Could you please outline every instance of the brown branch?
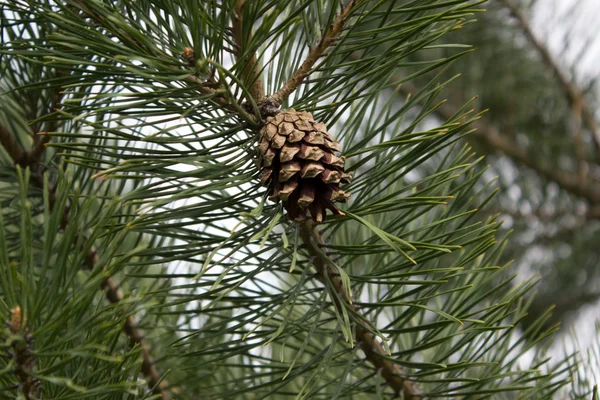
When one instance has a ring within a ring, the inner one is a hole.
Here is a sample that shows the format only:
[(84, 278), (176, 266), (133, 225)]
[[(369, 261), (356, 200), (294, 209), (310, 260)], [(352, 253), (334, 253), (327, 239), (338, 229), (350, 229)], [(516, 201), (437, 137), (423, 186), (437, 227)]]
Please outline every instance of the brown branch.
[[(588, 200), (592, 205), (600, 203), (600, 184), (588, 182), (585, 186), (580, 184), (579, 174), (561, 171), (545, 159), (534, 159), (531, 154), (520, 146), (511, 138), (505, 135), (501, 135), (498, 130), (482, 117), (473, 123), (473, 127), (476, 128), (476, 132), (468, 137), (475, 140), (480, 144), (493, 151), (500, 151), (513, 160), (530, 168), (547, 180), (555, 182), (565, 190), (570, 193)], [(441, 119), (445, 120), (449, 119), (456, 114), (459, 110), (446, 102), (434, 111)], [(419, 90), (409, 83), (403, 83), (399, 89), (402, 94), (414, 96), (418, 94)]]
[[(411, 400), (424, 398), (417, 384), (409, 380), (406, 376), (406, 372), (402, 368), (385, 357), (385, 351), (376, 336), (363, 327), (357, 324), (355, 328), (355, 339), (369, 361), (381, 375), (397, 396), (402, 393), (404, 400)], [(345, 307), (351, 307), (356, 314), (360, 313), (347, 296), (350, 289), (345, 287), (339, 273), (336, 268), (323, 251), (325, 244), (320, 232), (310, 220), (300, 224), (300, 235), (311, 257), (312, 262), (317, 271), (319, 280), (326, 285), (329, 280), (339, 296), (331, 296), (336, 308), (341, 311)]]
[[(402, 392), (404, 400), (413, 400), (421, 397), (420, 390), (416, 384), (407, 379), (402, 368), (385, 357), (385, 351), (375, 336), (365, 328), (357, 324), (355, 328), (355, 338), (366, 357), (394, 391), (397, 396)], [(325, 244), (319, 231), (313, 224), (312, 219), (300, 224), (300, 235), (311, 257), (313, 264), (317, 270), (319, 280), (326, 285), (330, 281), (338, 295), (331, 297), (338, 311), (345, 307), (351, 307), (355, 313), (359, 314), (358, 310), (352, 303), (346, 294), (349, 288), (345, 288), (336, 268), (320, 248), (324, 248)], [(336, 19), (317, 47), (311, 50), (309, 56), (283, 87), (269, 98), (268, 105), (278, 107), (301, 83), (310, 72), (313, 66), (333, 41), (338, 37), (351, 13), (358, 3), (358, 0), (352, 0)], [(242, 24), (241, 17), (244, 0), (238, 0), (236, 6), (233, 29), (239, 49), (238, 57), (243, 53), (239, 34)], [(256, 87), (258, 83), (255, 78), (251, 93), (257, 103), (263, 100), (262, 84), (260, 90)], [(253, 57), (250, 65), (257, 66)]]
[(575, 139), (575, 152), (578, 164), (579, 184), (581, 186), (585, 186), (589, 169), (588, 163), (585, 159), (585, 154), (582, 133), (582, 105), (581, 101), (577, 101), (571, 105), (571, 112), (573, 116)]
[[(214, 96), (211, 100), (233, 112), (240, 116), (248, 122), (252, 124), (256, 124), (256, 118), (241, 107), (233, 97), (222, 85), (212, 81), (206, 81), (195, 75), (192, 75), (183, 80), (187, 85), (201, 85), (197, 88), (200, 93)], [(106, 23), (104, 16), (91, 10), (84, 1), (78, 0), (76, 4), (82, 12), (84, 17), (89, 18), (95, 22), (97, 26), (102, 26)], [(119, 33), (133, 44), (145, 49), (152, 54), (152, 49), (148, 48), (144, 43), (133, 37), (128, 33), (120, 28)], [(196, 57), (193, 49), (187, 47), (181, 55), (185, 58), (190, 66), (195, 66)], [(168, 62), (172, 61), (161, 54), (157, 54), (156, 56)], [(256, 61), (254, 57), (252, 60)], [(260, 85), (262, 89), (262, 83)]]
[(320, 40), (317, 46), (311, 49), (308, 56), (294, 74), (285, 83), (277, 92), (270, 96), (270, 100), (274, 105), (279, 106), (297, 89), (306, 77), (310, 74), (313, 67), (318, 60), (323, 56), (325, 52), (341, 34), (351, 14), (359, 4), (359, 0), (351, 0), (348, 4), (336, 18)]
[(244, 43), (250, 43), (252, 40), (251, 26), (247, 27), (248, 33), (247, 40), (244, 41), (243, 35), (244, 31), (243, 8), (246, 0), (237, 0), (234, 6), (234, 12), (232, 16), (232, 34), (236, 45), (235, 54), (238, 61), (242, 61), (243, 69), (241, 73), (242, 82), (250, 87), (249, 91), (252, 97), (257, 101), (261, 101), (265, 98), (263, 83), (256, 53), (250, 53), (245, 48)]
[[(356, 340), (366, 357), (385, 380), (397, 396), (402, 393), (404, 400), (413, 400), (417, 398), (422, 398), (421, 391), (415, 383), (407, 379), (405, 372), (402, 368), (385, 357), (385, 351), (382, 345), (372, 333), (357, 323), (354, 332)], [(319, 280), (326, 286), (330, 281), (339, 296), (332, 296), (332, 300), (338, 311), (345, 307), (353, 308), (354, 313), (360, 315), (359, 310), (355, 307), (347, 296), (349, 290), (344, 285), (335, 266), (321, 250), (325, 245), (320, 232), (314, 225), (312, 219), (300, 224), (300, 235), (311, 257), (313, 264), (317, 270)], [(314, 65), (326, 50), (341, 33), (351, 13), (360, 1), (352, 0), (335, 20), (320, 42), (318, 46), (311, 50), (308, 57), (283, 87), (270, 97), (267, 106), (272, 107), (279, 107), (310, 73)], [(260, 93), (256, 89), (251, 91), (256, 102), (263, 100)], [(241, 10), (244, 0), (238, 0), (236, 11), (237, 15), (241, 17)], [(236, 28), (234, 20), (234, 30), (242, 28)], [(241, 25), (241, 20), (237, 23)], [(365, 318), (360, 318), (365, 322)]]
[(559, 83), (570, 104), (579, 104), (581, 108), (581, 116), (584, 124), (592, 133), (593, 139), (600, 150), (600, 131), (593, 112), (585, 102), (583, 94), (579, 88), (575, 86), (566, 74), (561, 69), (557, 61), (554, 59), (546, 45), (541, 41), (537, 39), (527, 19), (516, 4), (510, 0), (500, 0), (510, 11), (515, 18), (529, 42), (535, 47), (544, 62), (552, 71)]
[[(169, 400), (172, 398), (166, 390), (168, 386), (168, 382), (162, 378), (153, 360), (150, 347), (146, 342), (133, 316), (130, 315), (125, 318), (125, 322), (122, 329), (124, 333), (128, 336), (131, 348), (137, 345), (140, 347), (142, 355), (142, 372), (148, 379), (148, 386), (155, 395), (159, 395), (162, 400)], [(125, 298), (120, 288), (110, 276), (102, 283), (101, 288), (105, 291), (105, 295), (111, 304), (118, 304)], [(85, 267), (91, 271), (96, 267), (99, 257), (96, 249), (92, 246), (87, 252), (84, 262)], [(68, 216), (62, 216), (61, 224), (61, 228), (65, 229), (69, 223)], [(53, 192), (50, 198), (50, 209), (54, 207), (56, 197)], [(74, 240), (74, 244), (77, 244), (77, 236)], [(65, 215), (69, 212), (68, 207), (65, 211)], [(32, 181), (35, 184), (39, 181)]]

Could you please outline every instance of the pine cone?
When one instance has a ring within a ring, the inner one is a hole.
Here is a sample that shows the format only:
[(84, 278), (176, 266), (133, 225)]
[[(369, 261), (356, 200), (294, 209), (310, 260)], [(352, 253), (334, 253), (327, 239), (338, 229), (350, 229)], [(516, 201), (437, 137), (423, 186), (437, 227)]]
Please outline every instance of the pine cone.
[(320, 222), (324, 220), (327, 208), (337, 215), (343, 215), (342, 211), (335, 206), (333, 202), (345, 202), (350, 195), (339, 188), (340, 182), (347, 183), (352, 176), (344, 171), (345, 159), (334, 154), (341, 151), (341, 145), (332, 139), (328, 133), (324, 124), (315, 121), (309, 112), (297, 112), (292, 108), (267, 118), (266, 123), (260, 131), (259, 153), (262, 172), (261, 182), (269, 187), (269, 199), (276, 202), (281, 200), (290, 218), (297, 221), (304, 220), (308, 211), (315, 221)]

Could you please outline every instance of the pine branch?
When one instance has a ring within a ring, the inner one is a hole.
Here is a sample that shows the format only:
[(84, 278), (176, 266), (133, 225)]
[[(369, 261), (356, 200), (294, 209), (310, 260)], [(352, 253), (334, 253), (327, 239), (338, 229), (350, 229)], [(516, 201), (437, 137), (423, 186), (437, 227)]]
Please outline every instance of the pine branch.
[[(548, 180), (556, 183), (566, 191), (587, 200), (592, 206), (596, 204), (600, 203), (600, 184), (595, 182), (582, 185), (578, 174), (558, 170), (545, 160), (537, 160), (509, 137), (501, 134), (488, 122), (483, 117), (473, 123), (473, 127), (476, 128), (476, 132), (470, 136), (485, 147), (493, 151), (500, 151), (516, 162), (524, 165), (534, 170), (541, 176)], [(447, 120), (454, 116), (459, 110), (446, 102), (434, 111), (441, 119)], [(403, 83), (399, 89), (402, 94), (414, 96), (418, 94), (419, 90), (409, 83)]]
[[(238, 0), (234, 6), (234, 12), (232, 16), (232, 31), (234, 40), (236, 45), (235, 54), (238, 61), (242, 60), (243, 69), (241, 72), (242, 81), (250, 87), (250, 93), (253, 98), (260, 101), (265, 97), (262, 78), (261, 79), (260, 70), (257, 57), (255, 53), (250, 53), (245, 49), (243, 37), (244, 28), (243, 9), (246, 0)], [(248, 30), (248, 37), (246, 41), (249, 44), (252, 40), (251, 26)]]
[[(402, 393), (404, 400), (423, 398), (419, 387), (413, 382), (406, 378), (406, 372), (402, 368), (385, 357), (385, 350), (373, 334), (358, 324), (355, 327), (355, 339), (365, 354), (367, 359), (381, 375), (397, 395)], [(311, 257), (312, 262), (317, 270), (319, 280), (327, 286), (327, 280), (331, 282), (338, 296), (331, 296), (336, 308), (341, 311), (345, 307), (351, 307), (355, 313), (359, 315), (359, 311), (346, 295), (351, 291), (345, 287), (336, 268), (323, 251), (325, 243), (317, 227), (310, 220), (300, 224), (300, 235)]]
[(580, 107), (582, 120), (586, 127), (592, 132), (594, 141), (600, 150), (600, 131), (594, 117), (594, 114), (584, 100), (584, 96), (580, 89), (576, 87), (562, 70), (557, 62), (552, 56), (549, 50), (542, 41), (538, 40), (533, 32), (527, 19), (516, 4), (509, 0), (501, 0), (504, 5), (508, 8), (517, 21), (521, 29), (530, 43), (532, 44), (541, 56), (543, 61), (553, 72), (570, 104), (574, 107)]
[(321, 39), (316, 47), (312, 48), (307, 57), (298, 69), (285, 83), (279, 90), (269, 97), (270, 101), (276, 106), (280, 106), (300, 85), (306, 77), (310, 74), (315, 63), (323, 56), (325, 52), (340, 36), (352, 12), (356, 9), (360, 2), (359, 0), (351, 0), (348, 4), (336, 18)]
[[(148, 386), (155, 395), (159, 395), (161, 400), (170, 400), (171, 397), (166, 390), (168, 386), (168, 382), (163, 379), (156, 366), (153, 360), (150, 347), (146, 342), (133, 316), (126, 317), (122, 330), (128, 336), (131, 348), (137, 345), (140, 347), (142, 355), (142, 364), (141, 371), (148, 379)], [(111, 277), (107, 277), (100, 288), (105, 291), (105, 295), (111, 304), (118, 304), (125, 298), (120, 288)], [(99, 258), (98, 254), (93, 245), (88, 251), (85, 258), (85, 267), (91, 271), (95, 268)], [(62, 217), (61, 226), (64, 229), (69, 222), (68, 217)], [(50, 207), (53, 209), (55, 194), (50, 197)], [(74, 238), (74, 245), (78, 242), (79, 238)], [(68, 214), (69, 208), (67, 207), (64, 215)]]
[[(165, 391), (168, 384), (161, 376), (157, 369), (152, 357), (150, 346), (146, 343), (144, 338), (139, 329), (135, 320), (132, 316), (128, 316), (122, 329), (129, 338), (131, 346), (139, 345), (141, 351), (143, 360), (142, 365), (142, 373), (149, 378), (148, 385), (155, 395), (159, 395), (162, 400), (170, 400), (171, 396)], [(25, 153), (21, 147), (14, 140), (14, 136), (2, 125), (0, 125), (0, 141), (15, 163), (19, 162)], [(123, 299), (123, 295), (118, 286), (110, 276), (104, 282), (101, 287), (106, 293), (106, 298), (113, 304), (120, 303)], [(98, 260), (98, 255), (93, 245), (88, 251), (85, 258), (85, 267), (92, 271), (95, 267)], [(32, 174), (31, 180), (31, 184), (38, 188), (43, 188), (43, 179), (41, 174)], [(70, 208), (67, 205), (61, 223), (61, 228), (64, 229), (69, 223), (68, 213)], [(38, 158), (42, 156), (45, 146), (41, 146), (42, 151), (38, 153), (38, 157), (33, 158), (29, 157), (24, 167), (29, 166), (37, 162)], [(49, 200), (50, 209), (54, 208), (56, 197), (55, 191), (50, 191)], [(78, 238), (74, 238), (74, 243), (78, 243)]]

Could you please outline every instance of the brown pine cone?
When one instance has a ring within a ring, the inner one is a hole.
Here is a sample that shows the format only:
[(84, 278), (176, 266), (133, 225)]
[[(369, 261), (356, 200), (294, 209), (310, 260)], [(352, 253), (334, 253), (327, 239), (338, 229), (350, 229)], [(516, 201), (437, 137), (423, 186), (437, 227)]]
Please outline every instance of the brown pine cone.
[(341, 145), (332, 139), (328, 133), (324, 124), (315, 121), (309, 112), (297, 112), (293, 109), (288, 109), (268, 118), (260, 131), (259, 153), (262, 172), (261, 182), (269, 188), (269, 199), (276, 202), (281, 200), (290, 218), (296, 221), (305, 220), (308, 211), (316, 222), (324, 221), (327, 208), (339, 216), (344, 213), (335, 206), (334, 202), (345, 202), (350, 195), (339, 188), (340, 182), (346, 183), (350, 181), (351, 175), (345, 172), (345, 159), (334, 154), (341, 151)]

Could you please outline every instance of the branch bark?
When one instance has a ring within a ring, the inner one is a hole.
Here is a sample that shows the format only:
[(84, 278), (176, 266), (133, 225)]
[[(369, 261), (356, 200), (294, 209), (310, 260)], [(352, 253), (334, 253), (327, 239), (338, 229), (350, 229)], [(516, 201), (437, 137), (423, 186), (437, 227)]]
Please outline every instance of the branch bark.
[(297, 70), (285, 83), (277, 92), (270, 96), (271, 102), (276, 106), (280, 106), (300, 85), (303, 81), (311, 72), (313, 67), (319, 59), (323, 56), (325, 52), (341, 34), (351, 14), (357, 7), (360, 2), (359, 0), (351, 0), (348, 4), (336, 18), (320, 40), (317, 46), (311, 49), (308, 56)]
[(558, 63), (552, 56), (546, 45), (535, 36), (527, 19), (516, 4), (510, 0), (500, 0), (516, 19), (521, 29), (532, 46), (537, 50), (545, 64), (551, 69), (569, 102), (572, 106), (577, 104), (580, 108), (581, 116), (584, 124), (591, 132), (597, 147), (600, 149), (600, 131), (593, 112), (586, 103), (582, 92), (569, 78), (562, 70)]
[[(364, 353), (367, 359), (381, 375), (397, 396), (402, 393), (404, 400), (424, 399), (417, 384), (409, 380), (405, 370), (385, 357), (385, 351), (380, 343), (373, 334), (361, 326), (357, 324), (354, 331), (355, 339)], [(340, 297), (332, 296), (332, 300), (336, 308), (340, 310), (345, 307), (351, 307), (356, 314), (360, 312), (352, 303), (346, 293), (351, 292), (344, 285), (336, 268), (323, 251), (325, 243), (320, 232), (314, 225), (313, 221), (309, 220), (300, 225), (300, 235), (311, 257), (312, 262), (318, 272), (318, 279), (326, 285), (329, 280)]]
[[(143, 374), (149, 379), (148, 386), (155, 395), (159, 395), (162, 400), (168, 400), (172, 398), (167, 391), (169, 385), (167, 381), (163, 379), (161, 373), (159, 372), (153, 359), (150, 346), (146, 342), (134, 317), (130, 315), (126, 317), (125, 322), (122, 329), (129, 338), (129, 342), (132, 347), (136, 345), (140, 347), (142, 355), (142, 365), (141, 369)], [(107, 299), (114, 304), (121, 302), (124, 297), (120, 288), (111, 277), (107, 278), (102, 287), (105, 290)], [(93, 258), (97, 258), (96, 253)]]

